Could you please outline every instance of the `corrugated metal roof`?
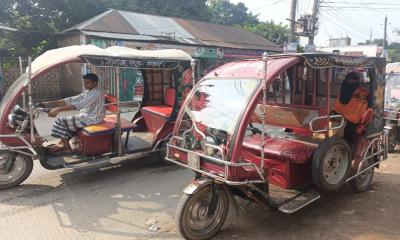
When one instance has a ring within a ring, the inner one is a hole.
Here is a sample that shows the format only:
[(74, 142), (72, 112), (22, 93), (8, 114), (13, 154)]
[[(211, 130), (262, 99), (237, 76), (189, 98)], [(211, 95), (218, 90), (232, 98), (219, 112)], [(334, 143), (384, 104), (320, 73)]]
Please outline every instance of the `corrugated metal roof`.
[(160, 37), (156, 37), (141, 35), (134, 34), (114, 33), (106, 32), (88, 31), (82, 31), (82, 33), (83, 33), (90, 36), (94, 36), (107, 38), (111, 38), (125, 40), (129, 40), (148, 41), (155, 41), (160, 40)]
[(282, 48), (266, 39), (255, 34), (242, 29), (223, 25), (177, 18), (172, 18), (118, 10), (109, 10), (101, 14), (84, 22), (62, 32), (63, 33), (79, 30), (93, 36), (94, 35), (108, 38), (147, 41), (166, 40), (183, 44), (232, 48), (251, 49), (257, 49), (277, 52), (281, 52)]
[(120, 13), (131, 25), (133, 27), (137, 30), (139, 34), (143, 35), (156, 36), (170, 36), (174, 38), (195, 38), (177, 23), (174, 19), (167, 17), (157, 16), (138, 13), (123, 11), (119, 11)]
[(114, 10), (110, 9), (112, 10), (108, 10), (100, 14), (85, 21), (67, 29), (61, 32), (62, 33), (64, 33), (79, 30), (86, 30), (86, 28), (95, 22), (99, 19), (100, 19), (105, 16), (113, 12)]
[(116, 33), (137, 34), (140, 32), (135, 30), (136, 27), (132, 26), (128, 20), (122, 15), (122, 12), (114, 10), (108, 14), (100, 18), (96, 21), (86, 27), (85, 30), (98, 31), (106, 31)]
[(278, 51), (283, 49), (268, 40), (261, 37), (256, 34), (249, 32), (239, 28), (217, 24), (210, 23), (185, 19), (175, 18), (177, 22), (191, 33), (196, 39), (200, 39), (212, 45), (224, 47), (242, 48), (263, 49), (267, 48), (271, 50), (273, 49)]

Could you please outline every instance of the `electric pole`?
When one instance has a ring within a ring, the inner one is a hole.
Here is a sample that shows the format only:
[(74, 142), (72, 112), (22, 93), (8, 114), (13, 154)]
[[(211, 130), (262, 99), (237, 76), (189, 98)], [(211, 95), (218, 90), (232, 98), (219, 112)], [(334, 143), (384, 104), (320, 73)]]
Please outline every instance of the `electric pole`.
[(316, 33), (317, 19), (318, 14), (319, 10), (319, 0), (314, 0), (313, 4), (312, 21), (312, 25), (311, 32), (309, 38), (308, 44), (313, 45), (314, 43), (314, 38)]
[(384, 31), (383, 46), (383, 57), (386, 58), (387, 56), (387, 48), (386, 44), (387, 38), (387, 15), (385, 16)]
[(371, 27), (370, 32), (370, 41), (369, 39), (370, 42), (369, 44), (371, 47), (372, 43), (372, 38), (373, 30)]
[(291, 43), (295, 42), (295, 32), (296, 20), (296, 16), (297, 0), (292, 0), (291, 3), (290, 21), (290, 26), (289, 39), (288, 39), (290, 44)]

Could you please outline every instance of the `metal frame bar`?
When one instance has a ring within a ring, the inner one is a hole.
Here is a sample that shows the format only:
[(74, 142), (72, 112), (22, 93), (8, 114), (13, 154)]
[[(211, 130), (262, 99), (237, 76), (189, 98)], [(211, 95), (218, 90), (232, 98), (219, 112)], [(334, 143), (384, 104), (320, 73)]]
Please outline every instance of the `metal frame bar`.
[[(33, 155), (36, 156), (37, 156), (37, 152), (35, 151), (33, 147), (24, 137), (19, 134), (7, 134), (1, 135), (0, 133), (0, 139), (5, 138), (17, 138), (24, 142), (26, 145), (27, 146), (10, 147), (3, 145), (4, 146), (0, 146), (0, 150), (9, 150), (13, 151), (14, 150), (27, 149), (32, 152)], [(29, 155), (28, 153), (27, 155)]]
[[(400, 118), (394, 118), (388, 117), (384, 117), (385, 120), (396, 121), (400, 121)], [(397, 117), (397, 114), (399, 114), (399, 111), (384, 110), (384, 112), (391, 113), (395, 113)]]
[[(381, 138), (376, 138), (371, 141), (368, 146), (363, 156), (363, 159), (359, 164), (356, 174), (350, 177), (345, 181), (348, 182), (353, 179), (364, 173), (374, 167), (378, 165), (387, 159), (388, 153), (388, 149), (387, 145), (388, 141), (388, 135), (385, 131), (383, 134), (383, 142)], [(374, 157), (380, 155), (384, 156), (383, 157), (381, 161), (376, 162), (365, 169), (361, 171), (361, 166), (368, 160)], [(368, 156), (367, 154), (371, 148), (377, 141), (378, 143), (378, 151)]]
[[(324, 116), (318, 117), (312, 119), (309, 123), (309, 127), (311, 131), (315, 133), (328, 132), (331, 130), (339, 129), (343, 127), (345, 122), (344, 117), (341, 115), (328, 115)], [(328, 125), (326, 129), (316, 130), (314, 130), (313, 125), (314, 122), (322, 119), (328, 119)], [(340, 125), (335, 127), (330, 127), (329, 124), (329, 120), (334, 118), (339, 118), (341, 121)]]
[[(230, 185), (243, 185), (253, 183), (264, 183), (266, 182), (265, 178), (262, 173), (262, 172), (255, 163), (236, 163), (227, 161), (217, 158), (200, 153), (185, 149), (181, 147), (175, 146), (168, 143), (167, 146), (166, 160), (190, 169), (200, 173), (214, 178), (224, 182)], [(214, 163), (219, 164), (223, 164), (225, 169), (225, 174), (223, 177), (218, 175), (206, 172), (200, 169), (197, 169), (182, 163), (169, 157), (170, 147), (180, 151), (193, 154), (206, 159)], [(232, 181), (228, 180), (228, 175), (226, 175), (226, 171), (227, 171), (229, 167), (253, 167), (257, 172), (261, 180), (256, 180), (236, 181)], [(179, 137), (173, 136), (170, 140), (176, 139), (183, 140)]]
[(32, 88), (32, 78), (31, 80), (32, 72), (32, 58), (30, 57), (28, 57), (28, 101), (29, 111), (30, 127), (30, 131), (31, 143), (35, 143), (34, 130), (34, 124), (33, 119), (34, 121), (33, 114), (33, 107)]

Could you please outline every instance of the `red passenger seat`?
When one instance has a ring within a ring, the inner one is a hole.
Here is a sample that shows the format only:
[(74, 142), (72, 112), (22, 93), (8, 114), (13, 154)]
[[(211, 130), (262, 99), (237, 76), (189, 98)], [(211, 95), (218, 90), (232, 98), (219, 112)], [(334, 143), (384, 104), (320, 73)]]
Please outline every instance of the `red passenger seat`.
[[(265, 145), (264, 150), (265, 158), (280, 160), (286, 160), (293, 163), (306, 163), (312, 156), (313, 151), (316, 147), (308, 144), (299, 142), (292, 139), (279, 138), (266, 136), (265, 141)], [(243, 144), (243, 148), (247, 149), (254, 152), (255, 151), (260, 155), (261, 138), (261, 134), (255, 134), (244, 138)]]
[(159, 115), (166, 118), (170, 117), (170, 116), (172, 112), (175, 101), (175, 97), (176, 93), (174, 88), (168, 88), (165, 90), (164, 99), (164, 105), (148, 106), (142, 108), (142, 112), (147, 112)]
[(175, 100), (176, 90), (173, 88), (168, 88), (165, 90), (164, 99), (164, 105), (148, 106), (142, 108), (141, 111), (143, 117), (149, 130), (150, 131), (154, 133), (158, 131), (172, 114), (174, 103), (175, 105)]

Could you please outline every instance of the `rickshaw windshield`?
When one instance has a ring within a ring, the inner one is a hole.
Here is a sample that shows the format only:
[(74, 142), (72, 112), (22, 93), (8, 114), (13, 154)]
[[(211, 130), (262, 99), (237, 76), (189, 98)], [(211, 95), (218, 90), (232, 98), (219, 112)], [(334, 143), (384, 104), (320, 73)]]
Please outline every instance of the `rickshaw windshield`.
[(0, 109), (0, 113), (3, 113), (5, 110), (6, 106), (13, 97), (19, 91), (28, 83), (27, 74), (23, 74), (10, 86), (3, 98), (1, 102)]
[(386, 84), (385, 95), (385, 107), (391, 109), (395, 109), (397, 110), (400, 106), (400, 73), (391, 73), (387, 74)]
[(203, 81), (199, 84), (184, 108), (184, 115), (181, 122), (190, 122), (190, 124), (180, 124), (179, 132), (183, 132), (187, 129), (194, 128), (203, 139), (212, 144), (224, 144), (233, 133), (240, 116), (248, 101), (255, 89), (259, 85), (260, 81), (255, 79), (208, 79)]

